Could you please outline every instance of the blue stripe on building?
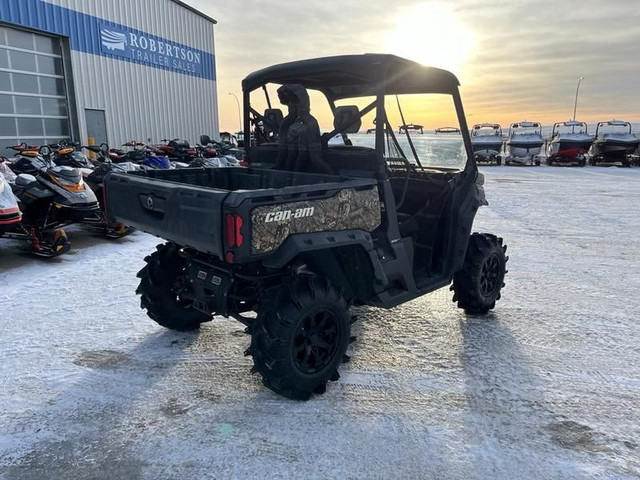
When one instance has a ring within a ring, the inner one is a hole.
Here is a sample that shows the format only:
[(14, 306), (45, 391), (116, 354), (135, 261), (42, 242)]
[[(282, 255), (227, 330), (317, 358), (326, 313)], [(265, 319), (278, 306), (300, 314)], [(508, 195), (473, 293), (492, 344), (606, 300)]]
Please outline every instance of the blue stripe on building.
[(78, 51), (117, 59), (155, 68), (167, 70), (191, 76), (212, 80), (216, 80), (215, 59), (213, 54), (135, 29), (79, 12), (38, 0), (1, 0), (0, 5), (0, 20), (6, 22), (62, 36), (69, 38), (71, 49)]

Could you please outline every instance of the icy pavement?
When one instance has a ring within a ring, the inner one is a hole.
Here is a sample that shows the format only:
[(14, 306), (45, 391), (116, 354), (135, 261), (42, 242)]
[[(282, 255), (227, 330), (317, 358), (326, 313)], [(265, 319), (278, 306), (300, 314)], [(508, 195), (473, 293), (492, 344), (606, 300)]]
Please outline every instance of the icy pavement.
[(598, 168), (483, 168), (490, 206), (481, 210), (474, 229), (500, 234), (509, 245), (507, 285), (495, 312), (486, 318), (465, 316), (451, 301), (447, 288), (393, 310), (359, 309), (351, 362), (343, 366), (341, 380), (330, 384), (326, 393), (304, 403), (285, 400), (262, 387), (258, 377), (249, 375), (251, 360), (242, 356), (249, 340), (240, 324), (223, 318), (204, 325), (199, 334), (178, 334), (157, 327), (138, 306), (136, 273), (158, 240), (140, 233), (117, 242), (101, 241), (81, 232), (73, 232), (73, 253), (47, 262), (17, 255), (11, 242), (0, 240), (0, 389), (0, 479), (241, 479), (247, 478), (389, 479), (640, 479), (640, 213), (640, 169)]

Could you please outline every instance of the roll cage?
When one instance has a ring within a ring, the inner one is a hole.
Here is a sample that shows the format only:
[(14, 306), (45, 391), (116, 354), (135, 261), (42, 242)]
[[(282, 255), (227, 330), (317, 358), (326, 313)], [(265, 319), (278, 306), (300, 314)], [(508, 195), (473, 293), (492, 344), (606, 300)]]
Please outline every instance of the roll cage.
[[(412, 61), (388, 54), (364, 54), (328, 57), (285, 63), (265, 68), (249, 75), (243, 81), (244, 128), (245, 138), (252, 138), (252, 125), (255, 129), (255, 140), (258, 145), (270, 142), (269, 131), (273, 132), (275, 124), (251, 106), (251, 93), (259, 89), (264, 91), (269, 110), (274, 110), (266, 86), (270, 84), (299, 84), (310, 90), (316, 90), (324, 95), (333, 114), (337, 111), (336, 101), (353, 98), (374, 97), (373, 101), (345, 123), (322, 135), (323, 144), (336, 135), (343, 134), (370, 112), (375, 110), (375, 150), (380, 163), (379, 172), (387, 168), (384, 158), (386, 145), (398, 151), (402, 151), (387, 117), (385, 107), (385, 97), (407, 94), (448, 94), (452, 97), (460, 126), (467, 158), (464, 173), (476, 172), (477, 168), (471, 146), (470, 137), (458, 88), (459, 82), (453, 74), (445, 70), (424, 66)], [(422, 166), (409, 136), (410, 147), (419, 167)], [(250, 157), (250, 150), (256, 146), (247, 141), (245, 146)]]

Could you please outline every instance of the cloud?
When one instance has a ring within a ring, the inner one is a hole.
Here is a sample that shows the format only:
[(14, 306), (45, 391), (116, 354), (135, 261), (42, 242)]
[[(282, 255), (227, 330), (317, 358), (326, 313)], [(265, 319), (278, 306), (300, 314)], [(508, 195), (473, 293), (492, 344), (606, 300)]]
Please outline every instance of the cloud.
[[(403, 28), (397, 22), (403, 12), (416, 11), (425, 16), (446, 10), (452, 12), (460, 28), (468, 29), (473, 42), (464, 62), (455, 73), (461, 81), (466, 111), (489, 121), (514, 121), (531, 118), (548, 123), (567, 119), (572, 114), (577, 79), (585, 76), (580, 88), (579, 111), (590, 122), (614, 116), (633, 121), (640, 121), (640, 96), (638, 92), (640, 40), (640, 2), (625, 0), (547, 0), (535, 2), (520, 0), (464, 0), (453, 2), (430, 1), (420, 2), (400, 0), (392, 3), (380, 0), (329, 0), (305, 3), (247, 0), (240, 1), (220, 0), (212, 4), (204, 0), (186, 1), (219, 21), (215, 28), (221, 124), (237, 123), (237, 110), (234, 99), (224, 93), (230, 91), (239, 93), (241, 79), (252, 71), (272, 64), (305, 58), (351, 53), (384, 52), (386, 37), (396, 29)], [(412, 33), (411, 38), (429, 38), (427, 30)], [(419, 16), (414, 23), (426, 29), (435, 19), (421, 22)], [(425, 41), (419, 48), (434, 48)]]

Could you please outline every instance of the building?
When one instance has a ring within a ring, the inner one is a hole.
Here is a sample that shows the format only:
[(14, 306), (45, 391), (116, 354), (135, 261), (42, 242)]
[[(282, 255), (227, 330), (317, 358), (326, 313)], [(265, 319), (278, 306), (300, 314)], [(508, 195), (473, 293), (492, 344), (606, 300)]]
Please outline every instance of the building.
[(213, 19), (178, 0), (1, 0), (0, 5), (0, 149), (23, 141), (37, 145), (71, 139), (85, 144), (92, 141), (98, 144), (105, 141), (114, 147), (132, 139), (155, 143), (165, 138), (183, 138), (195, 143), (201, 134), (218, 137), (218, 118)]

